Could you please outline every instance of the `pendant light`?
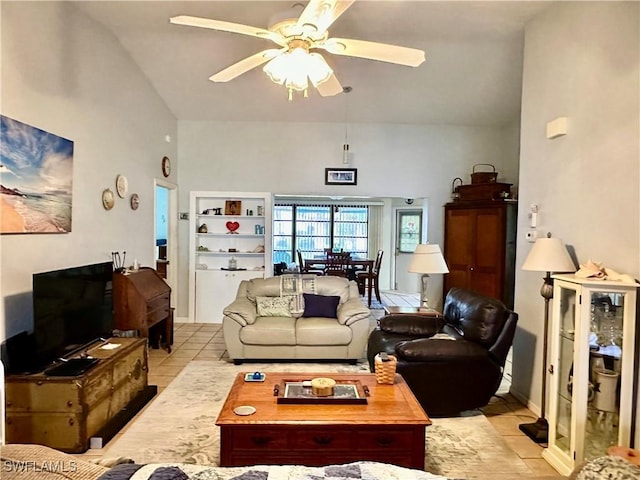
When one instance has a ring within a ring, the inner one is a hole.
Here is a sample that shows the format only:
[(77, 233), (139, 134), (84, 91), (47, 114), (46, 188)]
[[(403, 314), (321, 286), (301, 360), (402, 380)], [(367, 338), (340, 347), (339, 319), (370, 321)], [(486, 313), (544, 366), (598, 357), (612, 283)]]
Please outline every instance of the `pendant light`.
[[(343, 164), (348, 165), (350, 161), (350, 147), (348, 141), (348, 97), (345, 97), (345, 130), (343, 148)], [(343, 93), (346, 94), (350, 93), (352, 90), (352, 86), (345, 86), (343, 89)]]

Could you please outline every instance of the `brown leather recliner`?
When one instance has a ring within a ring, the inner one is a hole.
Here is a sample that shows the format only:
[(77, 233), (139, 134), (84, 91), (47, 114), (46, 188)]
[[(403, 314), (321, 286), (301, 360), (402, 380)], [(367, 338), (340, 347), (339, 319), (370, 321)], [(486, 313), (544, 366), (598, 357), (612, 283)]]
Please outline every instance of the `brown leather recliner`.
[(462, 411), (485, 406), (496, 392), (501, 382), (507, 355), (513, 341), (518, 315), (498, 300), (459, 288), (452, 288), (446, 296), (443, 317), (403, 314), (388, 315), (380, 319), (379, 327), (370, 334), (367, 353), (370, 369), (374, 372), (374, 358), (380, 351), (397, 356), (397, 373), (401, 374), (424, 409), (429, 416), (452, 416)]

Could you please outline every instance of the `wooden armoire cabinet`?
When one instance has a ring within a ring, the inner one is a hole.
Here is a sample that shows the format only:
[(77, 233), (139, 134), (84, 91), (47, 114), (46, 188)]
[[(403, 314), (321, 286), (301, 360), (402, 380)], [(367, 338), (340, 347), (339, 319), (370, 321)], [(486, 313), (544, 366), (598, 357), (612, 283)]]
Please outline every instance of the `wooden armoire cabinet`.
[(457, 201), (445, 205), (445, 220), (443, 253), (450, 272), (444, 276), (444, 295), (453, 287), (464, 288), (502, 300), (509, 308), (513, 308), (517, 210), (517, 202), (510, 200), (489, 200), (485, 201)]

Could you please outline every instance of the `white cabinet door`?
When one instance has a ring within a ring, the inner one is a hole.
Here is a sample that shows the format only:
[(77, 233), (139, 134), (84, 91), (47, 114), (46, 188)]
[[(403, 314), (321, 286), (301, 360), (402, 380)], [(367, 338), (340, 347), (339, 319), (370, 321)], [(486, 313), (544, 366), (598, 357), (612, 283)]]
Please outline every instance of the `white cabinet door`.
[(233, 302), (237, 294), (238, 287), (241, 281), (253, 278), (263, 278), (265, 272), (261, 271), (232, 271), (210, 270), (196, 270), (196, 294), (195, 323), (222, 323), (223, 317), (223, 311), (226, 306)]

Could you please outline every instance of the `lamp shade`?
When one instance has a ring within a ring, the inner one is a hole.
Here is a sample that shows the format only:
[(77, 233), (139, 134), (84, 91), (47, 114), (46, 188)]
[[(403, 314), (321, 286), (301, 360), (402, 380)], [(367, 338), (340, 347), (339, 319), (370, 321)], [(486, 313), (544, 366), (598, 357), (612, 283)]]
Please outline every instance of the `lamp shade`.
[(523, 270), (532, 271), (555, 272), (575, 272), (576, 268), (563, 242), (559, 238), (547, 237), (545, 238), (538, 238), (534, 244), (522, 267)]
[(428, 274), (435, 273), (448, 273), (449, 271), (441, 251), (439, 245), (435, 244), (418, 244), (412, 257), (408, 270), (409, 272), (418, 273), (424, 273)]

